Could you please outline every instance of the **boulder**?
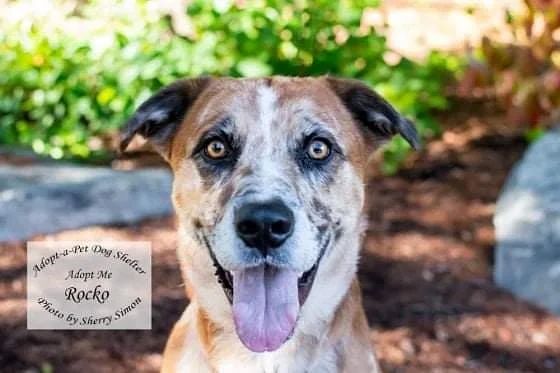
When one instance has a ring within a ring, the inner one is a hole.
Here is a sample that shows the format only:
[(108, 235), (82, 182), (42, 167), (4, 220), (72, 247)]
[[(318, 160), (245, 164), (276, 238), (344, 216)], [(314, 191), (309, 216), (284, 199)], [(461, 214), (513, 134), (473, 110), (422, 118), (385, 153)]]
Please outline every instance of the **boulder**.
[(99, 224), (130, 224), (146, 218), (168, 215), (173, 212), (170, 197), (172, 178), (170, 171), (163, 169), (145, 169), (130, 171), (119, 171), (101, 167), (87, 167), (49, 163), (29, 166), (0, 166), (0, 241), (25, 239), (35, 235)]
[(496, 283), (521, 298), (532, 302), (560, 315), (560, 129), (550, 132), (531, 146), (511, 174), (498, 201), (494, 221), (497, 243), (494, 278)]

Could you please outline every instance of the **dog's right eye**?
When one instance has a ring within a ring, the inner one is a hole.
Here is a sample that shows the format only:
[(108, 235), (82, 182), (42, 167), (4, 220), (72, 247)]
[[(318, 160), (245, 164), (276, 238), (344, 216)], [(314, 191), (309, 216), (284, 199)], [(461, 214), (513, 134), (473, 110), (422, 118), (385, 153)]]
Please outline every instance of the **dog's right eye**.
[(204, 155), (208, 158), (214, 160), (219, 160), (225, 158), (229, 152), (226, 143), (218, 139), (213, 139), (208, 141), (204, 148)]
[(310, 159), (317, 161), (324, 161), (329, 157), (331, 152), (330, 143), (326, 140), (320, 138), (316, 138), (311, 141), (307, 147), (307, 154)]

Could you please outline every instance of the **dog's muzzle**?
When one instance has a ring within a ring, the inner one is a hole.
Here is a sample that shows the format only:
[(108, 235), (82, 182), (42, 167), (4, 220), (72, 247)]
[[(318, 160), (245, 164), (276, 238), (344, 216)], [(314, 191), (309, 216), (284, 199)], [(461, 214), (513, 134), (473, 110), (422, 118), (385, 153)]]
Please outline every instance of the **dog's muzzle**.
[(235, 233), (246, 246), (258, 251), (263, 257), (261, 264), (229, 272), (220, 265), (209, 246), (210, 253), (215, 265), (217, 278), (232, 305), (233, 315), (237, 333), (241, 341), (251, 350), (256, 352), (273, 351), (279, 348), (293, 333), (299, 312), (310, 291), (320, 259), (329, 241), (327, 236), (321, 244), (320, 255), (312, 268), (302, 274), (288, 267), (282, 267), (269, 264), (266, 260), (267, 256), (275, 255), (275, 250), (280, 250), (293, 233), (296, 222), (293, 211), (278, 198), (270, 201), (245, 203), (237, 208), (234, 214)]

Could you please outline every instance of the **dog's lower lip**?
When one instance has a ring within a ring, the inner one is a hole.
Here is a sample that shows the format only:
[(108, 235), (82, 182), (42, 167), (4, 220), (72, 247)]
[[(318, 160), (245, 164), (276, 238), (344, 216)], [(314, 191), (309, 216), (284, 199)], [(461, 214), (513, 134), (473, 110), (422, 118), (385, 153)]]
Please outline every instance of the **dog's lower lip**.
[(222, 287), (227, 298), (231, 305), (233, 301), (233, 280), (231, 272), (227, 271), (220, 265), (211, 251), (211, 259), (213, 260), (213, 264), (216, 270), (214, 274), (216, 277), (218, 282)]
[(330, 243), (330, 236), (327, 236), (325, 241), (321, 248), (320, 252), (316, 261), (310, 269), (302, 274), (298, 280), (298, 284), (299, 298), (300, 305), (304, 304), (309, 294), (313, 284), (318, 267), (326, 250)]
[(298, 284), (299, 286), (303, 286), (307, 285), (314, 275), (317, 267), (317, 263), (315, 263), (312, 267), (312, 268), (302, 274), (298, 280)]

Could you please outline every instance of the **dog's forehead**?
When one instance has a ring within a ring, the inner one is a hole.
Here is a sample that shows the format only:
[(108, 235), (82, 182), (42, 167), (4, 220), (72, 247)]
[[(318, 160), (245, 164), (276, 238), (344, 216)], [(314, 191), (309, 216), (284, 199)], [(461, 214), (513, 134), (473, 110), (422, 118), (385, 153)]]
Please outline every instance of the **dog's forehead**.
[(298, 136), (311, 122), (327, 129), (342, 142), (346, 141), (353, 142), (359, 137), (349, 114), (337, 96), (329, 87), (324, 78), (273, 77), (269, 78), (237, 79), (227, 78), (214, 79), (190, 110), (173, 143), (174, 151), (181, 158), (188, 152), (194, 148), (202, 135), (227, 118), (233, 125), (235, 132), (244, 137), (258, 138), (263, 136), (276, 138)]
[(339, 103), (337, 96), (330, 90), (323, 80), (315, 78), (294, 78), (277, 77), (260, 79), (219, 79), (211, 86), (202, 99), (204, 104), (193, 116), (193, 126), (200, 131), (212, 126), (220, 119), (224, 117), (229, 117), (233, 119), (238, 130), (246, 130), (250, 133), (257, 133), (261, 129), (272, 124), (277, 128), (285, 132), (290, 130), (305, 118), (316, 120), (326, 126), (336, 129), (339, 125), (339, 117), (343, 107)]

